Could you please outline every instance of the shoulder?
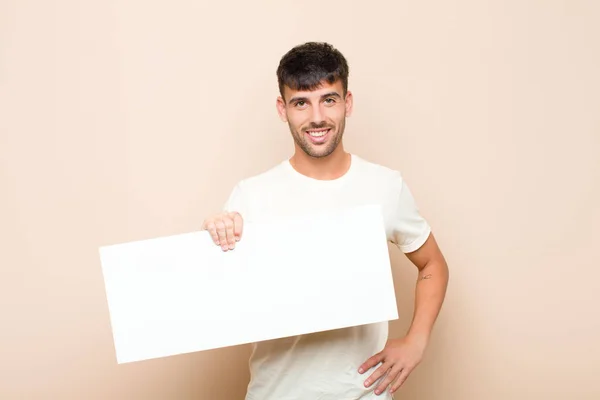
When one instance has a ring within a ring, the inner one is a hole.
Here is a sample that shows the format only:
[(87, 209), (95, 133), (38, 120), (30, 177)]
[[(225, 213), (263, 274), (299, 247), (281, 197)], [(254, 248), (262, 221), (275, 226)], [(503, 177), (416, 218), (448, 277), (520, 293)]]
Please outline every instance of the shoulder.
[(403, 176), (400, 170), (378, 163), (372, 161), (362, 157), (362, 156), (353, 155), (353, 162), (356, 162), (356, 168), (359, 174), (360, 174), (365, 178), (380, 184), (390, 185), (392, 187), (401, 188), (404, 182)]
[(271, 192), (283, 178), (283, 162), (260, 173), (243, 178), (237, 181), (231, 190), (224, 207), (225, 211), (237, 211), (246, 213), (249, 204), (252, 204), (253, 199), (263, 198), (265, 193)]

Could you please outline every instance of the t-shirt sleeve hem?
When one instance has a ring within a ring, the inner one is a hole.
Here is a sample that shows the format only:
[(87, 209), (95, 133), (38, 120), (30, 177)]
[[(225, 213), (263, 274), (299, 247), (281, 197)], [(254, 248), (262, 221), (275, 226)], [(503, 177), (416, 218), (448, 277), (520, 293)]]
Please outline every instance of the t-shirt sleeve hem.
[(431, 233), (431, 228), (432, 227), (428, 226), (426, 228), (420, 236), (414, 240), (409, 244), (399, 246), (401, 251), (404, 253), (410, 253), (415, 251), (419, 249), (426, 241), (429, 237)]

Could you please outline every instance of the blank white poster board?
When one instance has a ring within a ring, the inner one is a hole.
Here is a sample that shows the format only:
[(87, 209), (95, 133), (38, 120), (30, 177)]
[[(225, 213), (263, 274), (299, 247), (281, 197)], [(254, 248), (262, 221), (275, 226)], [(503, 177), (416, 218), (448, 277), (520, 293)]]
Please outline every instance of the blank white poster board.
[(279, 219), (267, 222), (255, 223), (246, 222), (242, 238), (233, 251), (223, 252), (212, 240), (206, 230), (101, 247), (100, 254), (117, 362), (125, 363), (181, 354), (397, 319), (398, 315), (383, 219), (380, 206), (367, 206)]

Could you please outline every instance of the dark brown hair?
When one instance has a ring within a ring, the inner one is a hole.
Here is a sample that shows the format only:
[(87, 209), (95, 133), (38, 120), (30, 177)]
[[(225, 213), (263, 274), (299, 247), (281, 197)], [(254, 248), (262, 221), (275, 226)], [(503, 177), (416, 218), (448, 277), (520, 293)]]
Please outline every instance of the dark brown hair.
[(294, 90), (313, 90), (319, 87), (323, 81), (332, 84), (338, 80), (341, 80), (345, 97), (348, 86), (349, 67), (347, 61), (340, 51), (336, 49), (330, 44), (322, 42), (308, 42), (294, 47), (290, 50), (281, 58), (277, 71), (277, 75), (280, 94), (283, 98), (284, 85)]

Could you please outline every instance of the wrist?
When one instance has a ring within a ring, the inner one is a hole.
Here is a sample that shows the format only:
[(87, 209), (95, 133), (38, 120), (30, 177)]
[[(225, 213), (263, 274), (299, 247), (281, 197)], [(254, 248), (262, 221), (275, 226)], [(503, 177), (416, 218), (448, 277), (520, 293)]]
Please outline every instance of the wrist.
[(430, 338), (430, 336), (429, 332), (419, 331), (413, 330), (409, 330), (409, 331), (406, 336), (406, 340), (420, 347), (424, 350), (427, 346), (429, 342)]

